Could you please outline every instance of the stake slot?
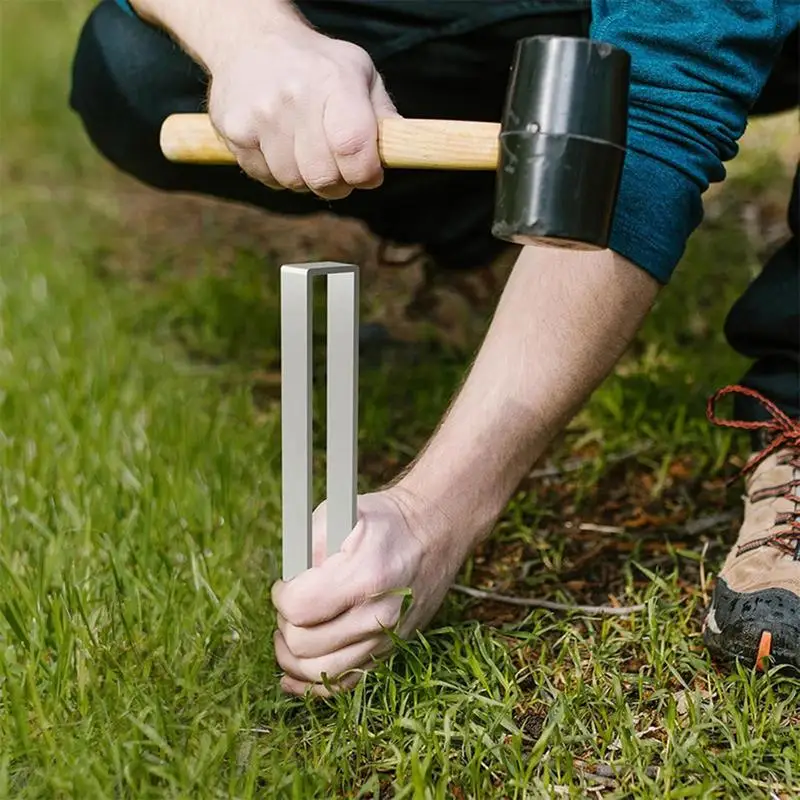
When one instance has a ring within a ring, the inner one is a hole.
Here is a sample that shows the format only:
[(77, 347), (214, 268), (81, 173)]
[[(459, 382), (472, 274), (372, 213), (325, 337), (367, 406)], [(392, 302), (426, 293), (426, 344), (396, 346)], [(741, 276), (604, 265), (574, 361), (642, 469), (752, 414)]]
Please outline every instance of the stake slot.
[(283, 580), (289, 580), (312, 566), (313, 456), (312, 440), (313, 418), (313, 278), (325, 275), (327, 283), (327, 375), (326, 386), (327, 424), (326, 461), (327, 524), (327, 554), (335, 553), (355, 526), (357, 486), (359, 278), (357, 266), (333, 261), (281, 266), (281, 427), (282, 449), (282, 542)]

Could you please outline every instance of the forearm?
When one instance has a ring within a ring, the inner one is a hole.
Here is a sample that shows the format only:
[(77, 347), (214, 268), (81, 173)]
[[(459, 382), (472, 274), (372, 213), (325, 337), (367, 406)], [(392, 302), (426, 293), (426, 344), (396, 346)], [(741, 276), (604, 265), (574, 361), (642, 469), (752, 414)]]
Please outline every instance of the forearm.
[(213, 73), (216, 64), (230, 52), (232, 46), (239, 48), (250, 39), (290, 28), (309, 26), (290, 0), (238, 0), (222, 3), (217, 0), (131, 0), (131, 6), (141, 18), (154, 25), (162, 28), (172, 35), (189, 55), (208, 71)]
[(613, 367), (626, 348), (655, 300), (659, 284), (649, 275), (611, 251), (592, 253), (529, 247), (522, 252), (512, 272), (484, 342), (464, 386), (428, 446), (400, 482), (401, 487), (423, 499), (450, 521), (449, 527), (475, 539), (487, 534), (520, 482), (559, 430), (563, 428)]

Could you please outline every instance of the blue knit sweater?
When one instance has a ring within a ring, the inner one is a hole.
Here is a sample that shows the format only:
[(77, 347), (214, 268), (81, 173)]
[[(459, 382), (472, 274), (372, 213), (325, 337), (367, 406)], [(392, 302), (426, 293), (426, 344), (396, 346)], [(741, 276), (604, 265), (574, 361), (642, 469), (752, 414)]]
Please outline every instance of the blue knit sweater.
[[(749, 111), (764, 85), (785, 39), (800, 22), (800, 0), (592, 0), (591, 37), (626, 49), (632, 58), (628, 147), (609, 247), (654, 276), (660, 283), (667, 283), (683, 254), (688, 238), (702, 220), (702, 195), (710, 183), (725, 179), (724, 163), (736, 154), (738, 141), (745, 129)], [(128, 13), (133, 13), (127, 0), (116, 0)]]

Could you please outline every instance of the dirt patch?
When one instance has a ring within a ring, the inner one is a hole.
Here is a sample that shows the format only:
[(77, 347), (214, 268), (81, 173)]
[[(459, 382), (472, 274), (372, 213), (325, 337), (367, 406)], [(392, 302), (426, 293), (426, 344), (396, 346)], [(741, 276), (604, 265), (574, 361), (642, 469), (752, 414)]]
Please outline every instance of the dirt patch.
[[(611, 465), (590, 493), (579, 502), (582, 481), (580, 475), (557, 475), (525, 481), (521, 490), (535, 494), (536, 500), (531, 506), (559, 510), (558, 516), (529, 521), (531, 536), (510, 541), (497, 536), (486, 541), (475, 554), (471, 580), (472, 585), (495, 593), (520, 596), (530, 595), (542, 599), (596, 605), (624, 605), (629, 584), (640, 589), (649, 585), (649, 578), (637, 569), (630, 570), (631, 559), (646, 569), (658, 573), (669, 572), (679, 564), (679, 585), (686, 597), (699, 597), (703, 608), (708, 600), (708, 575), (703, 571), (705, 559), (719, 560), (733, 540), (740, 521), (735, 488), (728, 487), (724, 477), (707, 478), (690, 456), (682, 456), (671, 462), (664, 487), (658, 498), (653, 495), (654, 472), (638, 463)], [(518, 621), (530, 611), (487, 600), (470, 603), (465, 617), (494, 625)]]
[[(512, 265), (515, 251), (510, 248), (507, 254), (485, 268), (463, 273), (445, 273), (429, 269), (422, 248), (403, 247), (378, 239), (359, 221), (338, 218), (328, 212), (301, 218), (272, 214), (255, 208), (193, 195), (168, 193), (153, 190), (125, 176), (113, 175), (109, 181), (119, 207), (119, 228), (113, 250), (105, 260), (105, 268), (128, 279), (149, 282), (168, 272), (191, 279), (201, 265), (225, 275), (235, 273), (237, 260), (244, 252), (264, 260), (265, 270), (285, 263), (325, 260), (357, 263), (361, 270), (361, 287), (364, 304), (364, 321), (379, 321), (398, 339), (412, 341), (432, 337), (463, 348), (473, 346), (486, 325)], [(276, 279), (276, 275), (265, 271), (265, 280)]]

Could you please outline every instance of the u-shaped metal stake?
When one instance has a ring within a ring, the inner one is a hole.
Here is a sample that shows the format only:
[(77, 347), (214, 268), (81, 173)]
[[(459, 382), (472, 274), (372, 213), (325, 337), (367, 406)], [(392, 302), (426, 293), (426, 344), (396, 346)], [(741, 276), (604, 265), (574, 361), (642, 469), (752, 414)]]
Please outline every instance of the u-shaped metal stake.
[(313, 453), (312, 443), (313, 409), (312, 402), (313, 278), (325, 275), (327, 280), (327, 476), (327, 553), (336, 552), (355, 525), (357, 486), (359, 277), (356, 265), (326, 262), (284, 266), (281, 270), (281, 426), (282, 448), (282, 556), (283, 580), (289, 580), (312, 566), (312, 489)]

